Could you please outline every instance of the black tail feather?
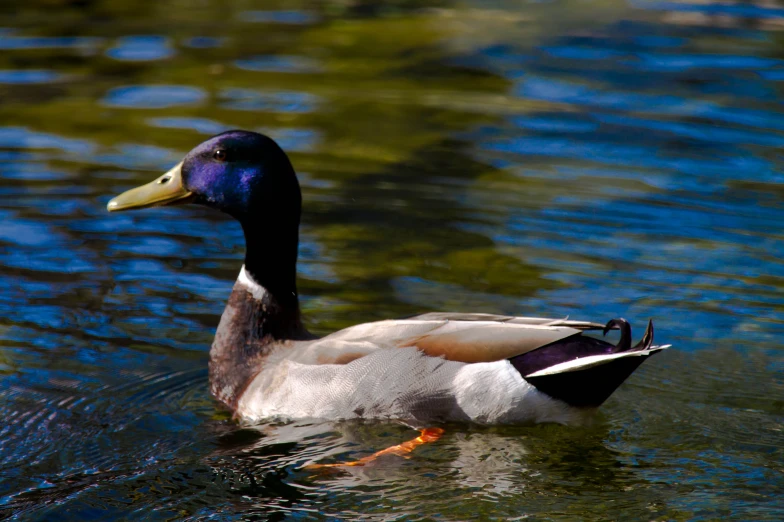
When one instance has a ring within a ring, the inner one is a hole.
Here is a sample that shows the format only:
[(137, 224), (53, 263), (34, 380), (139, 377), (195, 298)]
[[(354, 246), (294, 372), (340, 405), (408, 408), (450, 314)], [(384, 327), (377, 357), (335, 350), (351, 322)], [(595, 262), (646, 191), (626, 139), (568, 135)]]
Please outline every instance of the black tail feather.
[(610, 319), (603, 330), (603, 335), (606, 335), (613, 327), (617, 327), (620, 329), (621, 335), (620, 339), (616, 346), (616, 349), (612, 352), (621, 352), (629, 350), (631, 347), (631, 325), (623, 318), (619, 318), (615, 319)]
[(654, 330), (652, 320), (649, 321), (643, 336), (639, 343), (633, 347), (633, 351), (649, 349), (652, 345), (654, 336)]
[(616, 346), (602, 340), (577, 334), (555, 342), (522, 355), (511, 358), (510, 361), (525, 379), (540, 391), (576, 407), (599, 407), (651, 354), (610, 359), (605, 363), (588, 368), (560, 373), (531, 377), (530, 375), (558, 364), (589, 356), (604, 355), (627, 352), (638, 352), (649, 349), (653, 342), (653, 323), (649, 321), (644, 335), (639, 343), (632, 347), (631, 342), (632, 335), (629, 323), (625, 319), (619, 318), (608, 322), (604, 329), (605, 336), (610, 329), (618, 328), (622, 334)]
[(576, 407), (598, 407), (641, 365), (648, 356), (616, 358), (605, 364), (577, 371), (534, 377), (527, 377), (526, 380), (540, 391), (554, 398)]

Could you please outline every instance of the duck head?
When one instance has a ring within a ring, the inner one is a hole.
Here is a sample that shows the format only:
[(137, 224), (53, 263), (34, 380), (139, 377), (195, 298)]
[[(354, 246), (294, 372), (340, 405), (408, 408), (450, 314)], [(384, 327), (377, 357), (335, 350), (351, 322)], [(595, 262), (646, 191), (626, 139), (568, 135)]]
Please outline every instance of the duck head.
[(218, 209), (240, 220), (272, 211), (276, 214), (286, 213), (299, 215), (301, 203), (300, 189), (292, 166), (283, 150), (269, 137), (253, 132), (236, 130), (222, 133), (211, 138), (191, 150), (180, 163), (152, 182), (124, 193), (112, 199), (106, 207), (111, 212), (192, 202)]
[(152, 182), (123, 193), (110, 200), (106, 208), (111, 212), (123, 211), (157, 206), (176, 205), (190, 202), (207, 206), (225, 212), (239, 221), (245, 234), (246, 244), (245, 269), (257, 282), (287, 301), (292, 294), (296, 300), (295, 278), (298, 235), (301, 206), (301, 193), (294, 170), (286, 154), (271, 138), (254, 132), (235, 130), (217, 135), (200, 144), (188, 153), (181, 162)]

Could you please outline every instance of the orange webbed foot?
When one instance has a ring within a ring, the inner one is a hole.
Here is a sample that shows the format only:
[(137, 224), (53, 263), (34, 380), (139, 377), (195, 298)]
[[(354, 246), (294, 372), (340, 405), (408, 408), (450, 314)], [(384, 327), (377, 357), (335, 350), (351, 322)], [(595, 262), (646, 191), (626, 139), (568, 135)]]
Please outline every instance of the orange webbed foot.
[(329, 464), (312, 464), (305, 466), (305, 469), (315, 470), (350, 467), (364, 466), (374, 461), (382, 456), (391, 454), (405, 457), (409, 453), (410, 453), (419, 446), (426, 443), (436, 442), (441, 438), (445, 430), (441, 428), (427, 428), (420, 430), (420, 436), (403, 443), (389, 447), (355, 461)]

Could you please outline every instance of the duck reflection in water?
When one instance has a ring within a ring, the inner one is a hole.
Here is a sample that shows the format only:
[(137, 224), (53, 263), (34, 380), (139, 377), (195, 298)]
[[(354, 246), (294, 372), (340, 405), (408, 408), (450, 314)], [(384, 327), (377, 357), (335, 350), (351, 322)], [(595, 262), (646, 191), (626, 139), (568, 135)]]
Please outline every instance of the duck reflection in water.
[(286, 513), (310, 504), (328, 506), (338, 511), (354, 507), (360, 492), (370, 506), (376, 502), (381, 512), (394, 506), (395, 514), (418, 516), (419, 504), (441, 503), (440, 510), (458, 509), (465, 497), (492, 502), (515, 497), (518, 508), (524, 511), (527, 496), (541, 500), (541, 495), (555, 494), (588, 496), (612, 489), (621, 490), (639, 479), (637, 473), (624, 465), (621, 454), (606, 445), (607, 431), (601, 424), (578, 432), (557, 426), (491, 428), (481, 427), (450, 429), (439, 444), (429, 446), (407, 458), (382, 457), (362, 466), (312, 469), (311, 464), (327, 460), (360, 459), (373, 453), (373, 448), (388, 445), (400, 436), (404, 426), (373, 422), (348, 421), (339, 423), (319, 422), (297, 422), (279, 425), (268, 424), (237, 429), (223, 423), (214, 427), (224, 433), (218, 439), (219, 447), (208, 460), (219, 481), (234, 483), (231, 488), (243, 497), (238, 503), (243, 512)]

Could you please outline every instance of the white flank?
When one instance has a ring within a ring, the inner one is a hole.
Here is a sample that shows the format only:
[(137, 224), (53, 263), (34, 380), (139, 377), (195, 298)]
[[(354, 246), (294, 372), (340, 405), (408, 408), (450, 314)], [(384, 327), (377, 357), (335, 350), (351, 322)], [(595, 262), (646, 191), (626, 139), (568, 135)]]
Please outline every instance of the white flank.
[(261, 301), (268, 291), (253, 279), (246, 271), (244, 264), (237, 279), (237, 283), (241, 284), (252, 294), (255, 299)]
[(435, 422), (451, 421), (460, 422), (470, 421), (481, 424), (531, 424), (549, 422), (573, 425), (583, 424), (593, 411), (572, 407), (541, 392), (524, 380), (508, 361), (466, 364), (427, 356), (414, 347), (381, 349), (346, 364), (304, 364), (287, 359), (285, 350), (271, 353), (261, 372), (252, 380), (239, 400), (236, 415), (249, 423), (272, 418), (288, 420), (318, 418), (335, 420), (357, 418), (396, 419), (405, 421), (414, 426), (425, 426)]
[(596, 355), (578, 358), (570, 361), (563, 362), (528, 375), (525, 377), (536, 377), (582, 370), (605, 364), (615, 359), (633, 356), (645, 356), (670, 347), (672, 345), (662, 345), (660, 346), (652, 346), (645, 350)]

